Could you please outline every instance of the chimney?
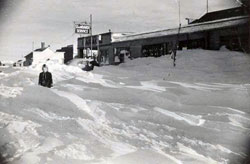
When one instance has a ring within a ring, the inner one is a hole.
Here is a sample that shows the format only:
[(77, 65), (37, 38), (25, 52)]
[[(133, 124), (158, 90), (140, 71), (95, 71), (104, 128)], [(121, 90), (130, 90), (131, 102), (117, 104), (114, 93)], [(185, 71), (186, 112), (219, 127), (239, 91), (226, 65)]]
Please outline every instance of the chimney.
[(41, 48), (44, 49), (45, 47), (45, 42), (41, 42)]

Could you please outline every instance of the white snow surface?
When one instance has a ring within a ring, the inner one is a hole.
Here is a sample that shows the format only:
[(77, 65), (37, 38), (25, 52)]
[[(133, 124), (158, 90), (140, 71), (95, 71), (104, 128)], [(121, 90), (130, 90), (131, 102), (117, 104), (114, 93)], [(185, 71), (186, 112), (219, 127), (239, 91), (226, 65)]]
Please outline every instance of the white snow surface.
[(0, 79), (0, 152), (3, 158), (10, 164), (126, 164), (214, 164), (241, 163), (247, 152), (246, 142), (250, 140), (250, 95), (250, 57), (242, 53), (226, 51), (185, 50), (177, 53), (177, 67), (173, 67), (169, 55), (158, 58), (140, 58), (128, 61), (118, 66), (104, 66), (96, 69), (92, 72), (83, 72), (79, 67), (80, 58), (72, 61), (70, 66), (62, 65), (51, 62), (46, 63), (52, 73), (54, 81), (54, 87), (50, 89), (38, 86), (38, 77), (42, 64), (37, 65), (26, 68), (1, 68)]

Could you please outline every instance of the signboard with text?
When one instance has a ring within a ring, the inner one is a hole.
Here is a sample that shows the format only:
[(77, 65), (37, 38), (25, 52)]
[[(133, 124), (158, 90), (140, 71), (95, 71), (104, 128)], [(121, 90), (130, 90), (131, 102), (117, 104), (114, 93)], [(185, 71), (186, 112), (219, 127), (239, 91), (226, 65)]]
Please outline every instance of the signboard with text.
[(83, 23), (76, 23), (75, 26), (75, 33), (80, 34), (90, 34), (90, 32), (91, 28), (89, 24)]

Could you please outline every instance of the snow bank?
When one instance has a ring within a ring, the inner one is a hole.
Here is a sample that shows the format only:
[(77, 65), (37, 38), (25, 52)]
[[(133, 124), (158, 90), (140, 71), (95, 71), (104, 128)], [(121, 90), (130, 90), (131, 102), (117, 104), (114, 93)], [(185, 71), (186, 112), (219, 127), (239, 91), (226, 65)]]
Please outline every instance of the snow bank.
[(249, 93), (250, 85), (244, 83), (249, 83), (249, 57), (241, 53), (197, 50), (178, 51), (177, 67), (172, 66), (172, 60), (167, 56), (156, 58), (141, 58), (127, 61), (119, 66), (110, 66), (98, 68), (91, 72), (83, 72), (77, 63), (80, 61), (73, 61), (69, 66), (58, 64), (52, 61), (46, 62), (54, 78), (54, 88), (49, 89), (37, 86), (38, 75), (41, 71), (42, 64), (21, 69), (3, 68), (0, 74), (1, 79), (0, 90), (0, 135), (4, 136), (0, 141), (0, 150), (7, 150), (3, 154), (10, 162), (24, 164), (50, 163), (57, 164), (66, 163), (107, 164), (131, 164), (200, 163), (234, 163), (239, 164), (244, 157), (246, 146), (245, 142), (249, 137), (250, 118), (249, 111)]
[(93, 160), (95, 158), (93, 154), (92, 153), (88, 151), (86, 146), (81, 144), (82, 143), (76, 143), (66, 146), (66, 148), (59, 150), (55, 151), (55, 154), (63, 158), (68, 159), (82, 160), (86, 161)]
[[(228, 51), (214, 51), (197, 49), (195, 50), (188, 50), (178, 51), (177, 54), (176, 67), (173, 67), (173, 61), (170, 57), (170, 55), (157, 58), (151, 57), (143, 58), (139, 58), (132, 60), (128, 60), (124, 63), (119, 65), (120, 72), (123, 71), (122, 74), (125, 77), (132, 76), (130, 75), (138, 76), (147, 80), (158, 79), (163, 79), (167, 81), (187, 82), (218, 83), (234, 84), (235, 83), (250, 83), (250, 73), (249, 69), (250, 61), (250, 56), (240, 52)], [(109, 71), (115, 72), (116, 66)], [(126, 70), (130, 72), (128, 76)]]
[(103, 77), (103, 75), (94, 74), (92, 73), (88, 73), (87, 76), (77, 77), (76, 79), (80, 81), (82, 81), (86, 83), (93, 83), (100, 84), (101, 86), (113, 88), (120, 88), (120, 85), (119, 84), (115, 84), (113, 81), (109, 80), (105, 80)]
[(89, 62), (94, 60), (92, 59), (88, 59), (76, 58), (72, 60), (71, 60), (68, 65), (73, 66), (75, 66), (83, 68), (87, 61), (89, 61)]
[(46, 63), (41, 63), (36, 65), (32, 65), (31, 68), (35, 69), (33, 70), (41, 71), (42, 69), (43, 64), (46, 64), (51, 72), (56, 71), (62, 71), (66, 73), (79, 73), (83, 71), (78, 67), (73, 66), (69, 66), (55, 62), (51, 61), (47, 61)]
[(222, 51), (226, 52), (229, 52), (230, 50), (225, 47), (227, 46), (221, 46), (220, 49), (220, 51), (224, 52)]
[(196, 116), (188, 114), (182, 113), (178, 113), (177, 115), (177, 113), (166, 110), (156, 107), (155, 109), (154, 107), (154, 110), (163, 114), (169, 117), (171, 117), (177, 120), (185, 121), (187, 123), (193, 126), (202, 126), (205, 122), (205, 120), (200, 118), (202, 118), (202, 116)]
[(36, 163), (40, 160), (39, 159), (31, 157), (32, 158), (25, 158), (25, 156), (30, 150), (34, 149), (40, 144), (39, 140), (39, 136), (36, 129), (37, 128), (42, 126), (29, 120), (25, 120), (21, 117), (16, 116), (1, 112), (0, 113), (0, 122), (1, 128), (5, 128), (8, 132), (13, 141), (8, 144), (5, 149), (6, 152), (10, 151), (14, 148), (12, 148), (13, 146), (16, 150), (14, 154), (12, 154), (12, 158), (10, 158), (7, 160), (12, 161), (17, 158), (21, 158), (22, 163)]
[(64, 121), (72, 119), (69, 117), (58, 116), (58, 115), (52, 112), (50, 112), (48, 113), (40, 109), (36, 108), (32, 108), (30, 109), (25, 109), (25, 111), (34, 113), (38, 115), (42, 118), (47, 120), (47, 121), (51, 122), (55, 120)]
[(194, 158), (196, 159), (196, 163), (202, 163), (200, 164), (205, 163), (214, 164), (218, 164), (218, 162), (208, 157), (206, 157), (198, 153), (194, 150), (188, 147), (187, 147), (180, 143), (178, 143), (178, 146), (181, 152), (185, 153), (183, 154), (189, 156), (190, 158)]
[(17, 96), (21, 95), (23, 90), (23, 88), (19, 87), (11, 87), (5, 86), (1, 84), (0, 87), (0, 96), (4, 97), (5, 98), (15, 98)]
[[(94, 83), (99, 84), (105, 87), (115, 88), (119, 88), (121, 86), (118, 84), (116, 84), (110, 80), (105, 80), (103, 76), (103, 75), (98, 74), (90, 72), (83, 71), (81, 68), (81, 65), (76, 65), (72, 64), (68, 65), (61, 64), (50, 61), (46, 62), (45, 64), (48, 66), (49, 70), (52, 74), (54, 83), (57, 83), (66, 80), (72, 79), (74, 78), (80, 81), (87, 83)], [(43, 63), (40, 64), (31, 66), (31, 70), (32, 69), (37, 72), (41, 71), (43, 64)]]
[(166, 91), (166, 88), (161, 86), (158, 86), (156, 82), (152, 81), (144, 81), (139, 83), (141, 83), (141, 86), (127, 86), (125, 87), (131, 88), (143, 90), (145, 90), (157, 92), (162, 92)]

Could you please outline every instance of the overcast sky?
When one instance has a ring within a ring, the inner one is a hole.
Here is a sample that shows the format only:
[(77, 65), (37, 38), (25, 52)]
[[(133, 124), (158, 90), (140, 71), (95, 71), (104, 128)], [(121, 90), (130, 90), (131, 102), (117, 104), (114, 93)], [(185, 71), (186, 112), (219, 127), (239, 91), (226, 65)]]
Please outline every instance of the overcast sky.
[[(41, 40), (42, 41), (46, 42), (46, 45), (50, 45), (53, 49), (57, 49), (68, 44), (76, 44), (77, 35), (73, 35), (73, 21), (88, 21), (91, 13), (93, 14), (93, 32), (96, 33), (106, 32), (110, 29), (115, 32), (140, 32), (174, 27), (178, 26), (178, 6), (176, 2), (178, 0), (0, 0), (0, 60), (16, 60), (32, 51), (32, 42), (34, 42), (35, 48), (39, 48)], [(181, 0), (181, 14), (182, 24), (186, 24), (185, 17), (196, 19), (206, 12), (206, 0)], [(233, 7), (239, 5), (233, 0), (209, 0), (209, 10), (211, 11)]]

